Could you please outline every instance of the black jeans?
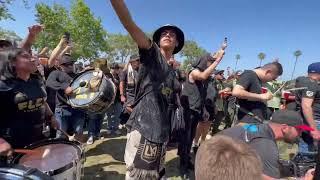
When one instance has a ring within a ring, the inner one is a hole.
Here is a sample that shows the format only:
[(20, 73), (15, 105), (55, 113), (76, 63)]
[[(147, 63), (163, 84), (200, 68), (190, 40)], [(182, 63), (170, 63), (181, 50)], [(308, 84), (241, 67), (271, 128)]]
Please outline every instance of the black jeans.
[(184, 135), (180, 140), (178, 147), (178, 154), (180, 157), (180, 164), (181, 168), (187, 168), (188, 164), (191, 159), (190, 155), (190, 151), (192, 146), (192, 142), (195, 136), (196, 131), (197, 127), (198, 121), (201, 120), (201, 116), (200, 113), (197, 112), (192, 110), (186, 110), (184, 111), (185, 125), (185, 131)]
[(218, 111), (215, 116), (215, 120), (213, 122), (212, 129), (212, 133), (214, 134), (218, 132), (218, 129), (221, 123), (225, 116), (225, 113), (222, 111)]

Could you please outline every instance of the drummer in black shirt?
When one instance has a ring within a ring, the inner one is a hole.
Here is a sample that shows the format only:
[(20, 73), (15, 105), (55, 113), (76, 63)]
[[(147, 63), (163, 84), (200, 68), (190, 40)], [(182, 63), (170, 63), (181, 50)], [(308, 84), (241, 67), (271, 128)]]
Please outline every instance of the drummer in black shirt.
[(238, 114), (238, 121), (248, 123), (258, 123), (255, 119), (241, 110), (242, 109), (246, 111), (251, 112), (257, 116), (262, 119), (266, 119), (267, 108), (265, 102), (271, 99), (274, 96), (270, 92), (262, 93), (262, 83), (265, 83), (274, 80), (283, 73), (282, 65), (277, 62), (272, 62), (253, 70), (245, 70), (241, 75), (237, 84), (233, 89), (232, 95), (238, 98), (238, 103), (240, 107)]
[[(62, 56), (60, 62), (60, 66), (61, 70), (57, 70), (52, 72), (48, 77), (46, 85), (57, 92), (56, 98), (56, 102), (55, 115), (57, 120), (59, 124), (60, 129), (66, 132), (73, 132), (77, 135), (82, 135), (83, 131), (83, 127), (85, 115), (84, 112), (73, 108), (69, 105), (67, 101), (67, 97), (73, 93), (73, 89), (70, 86), (70, 84), (76, 75), (73, 68), (74, 62), (70, 55), (66, 54)], [(57, 138), (65, 137), (61, 131), (57, 131)]]
[[(42, 78), (32, 74), (37, 70), (37, 62), (32, 59), (30, 54), (26, 51), (22, 49), (11, 49), (0, 52), (0, 79), (0, 115), (1, 119), (0, 124), (0, 137), (2, 138), (10, 144), (12, 148), (22, 148), (36, 141), (38, 141), (44, 138), (42, 133), (43, 129), (43, 124), (46, 119), (53, 122), (53, 114), (48, 106), (46, 102), (46, 93)], [(9, 146), (3, 140), (1, 145), (6, 145), (8, 151)]]

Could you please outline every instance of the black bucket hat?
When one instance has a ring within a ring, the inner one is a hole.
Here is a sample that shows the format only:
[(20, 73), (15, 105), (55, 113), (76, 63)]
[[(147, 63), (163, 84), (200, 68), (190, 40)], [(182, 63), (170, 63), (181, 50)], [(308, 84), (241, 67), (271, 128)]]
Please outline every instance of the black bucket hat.
[(176, 34), (177, 40), (179, 42), (178, 46), (174, 48), (173, 54), (175, 54), (177, 53), (183, 48), (184, 44), (184, 34), (182, 30), (176, 26), (168, 24), (166, 25), (165, 25), (156, 30), (153, 35), (153, 41), (159, 45), (160, 38), (161, 34), (164, 30), (168, 30), (169, 29), (174, 30)]

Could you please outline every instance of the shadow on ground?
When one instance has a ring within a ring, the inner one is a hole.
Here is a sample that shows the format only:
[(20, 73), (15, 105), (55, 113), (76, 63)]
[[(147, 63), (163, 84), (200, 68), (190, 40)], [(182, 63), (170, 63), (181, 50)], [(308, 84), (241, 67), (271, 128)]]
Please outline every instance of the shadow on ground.
[(124, 163), (118, 162), (110, 162), (112, 163), (107, 163), (95, 165), (90, 167), (86, 167), (84, 170), (84, 175), (83, 179), (88, 180), (94, 180), (98, 179), (105, 180), (121, 180), (125, 179), (125, 175), (120, 173), (116, 171), (110, 171), (103, 169), (106, 167), (113, 165), (121, 165)]
[(86, 157), (95, 156), (103, 154), (108, 154), (112, 156), (112, 158), (118, 161), (124, 162), (124, 156), (126, 141), (126, 139), (110, 139), (108, 140), (103, 142), (99, 144), (94, 148), (91, 149), (86, 152)]

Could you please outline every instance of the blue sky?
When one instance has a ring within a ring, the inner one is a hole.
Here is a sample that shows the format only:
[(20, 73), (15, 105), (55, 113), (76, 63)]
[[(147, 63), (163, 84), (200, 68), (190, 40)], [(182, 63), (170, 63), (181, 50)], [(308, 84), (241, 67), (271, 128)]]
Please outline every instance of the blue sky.
[[(266, 56), (265, 62), (269, 62), (274, 58), (279, 58), (284, 67), (284, 74), (282, 79), (288, 79), (291, 75), (295, 59), (292, 53), (299, 48), (303, 54), (298, 61), (295, 76), (306, 74), (308, 64), (320, 61), (320, 1), (314, 0), (300, 1), (302, 0), (226, 0), (222, 1), (206, 0), (127, 0), (126, 2), (136, 23), (146, 32), (151, 32), (161, 25), (169, 23), (178, 25), (185, 33), (186, 38), (197, 41), (200, 46), (211, 52), (218, 49), (225, 36), (229, 38), (229, 45), (224, 59), (219, 68), (224, 69), (229, 66), (234, 69), (235, 63), (235, 55), (240, 53), (241, 57), (238, 65), (238, 69), (251, 69), (259, 65), (259, 61), (257, 57), (259, 52), (264, 52)], [(50, 4), (54, 2), (70, 7), (71, 1), (61, 0), (29, 0), (30, 9), (25, 9), (20, 1), (18, 0), (10, 9), (17, 21), (1, 21), (0, 26), (4, 28), (16, 31), (21, 36), (25, 36), (27, 31), (26, 27), (35, 23), (34, 11), (34, 4), (38, 2), (44, 2)], [(88, 5), (96, 16), (101, 17), (104, 26), (107, 31), (113, 33), (118, 32), (125, 33), (124, 29), (117, 18), (108, 0), (84, 0)]]

